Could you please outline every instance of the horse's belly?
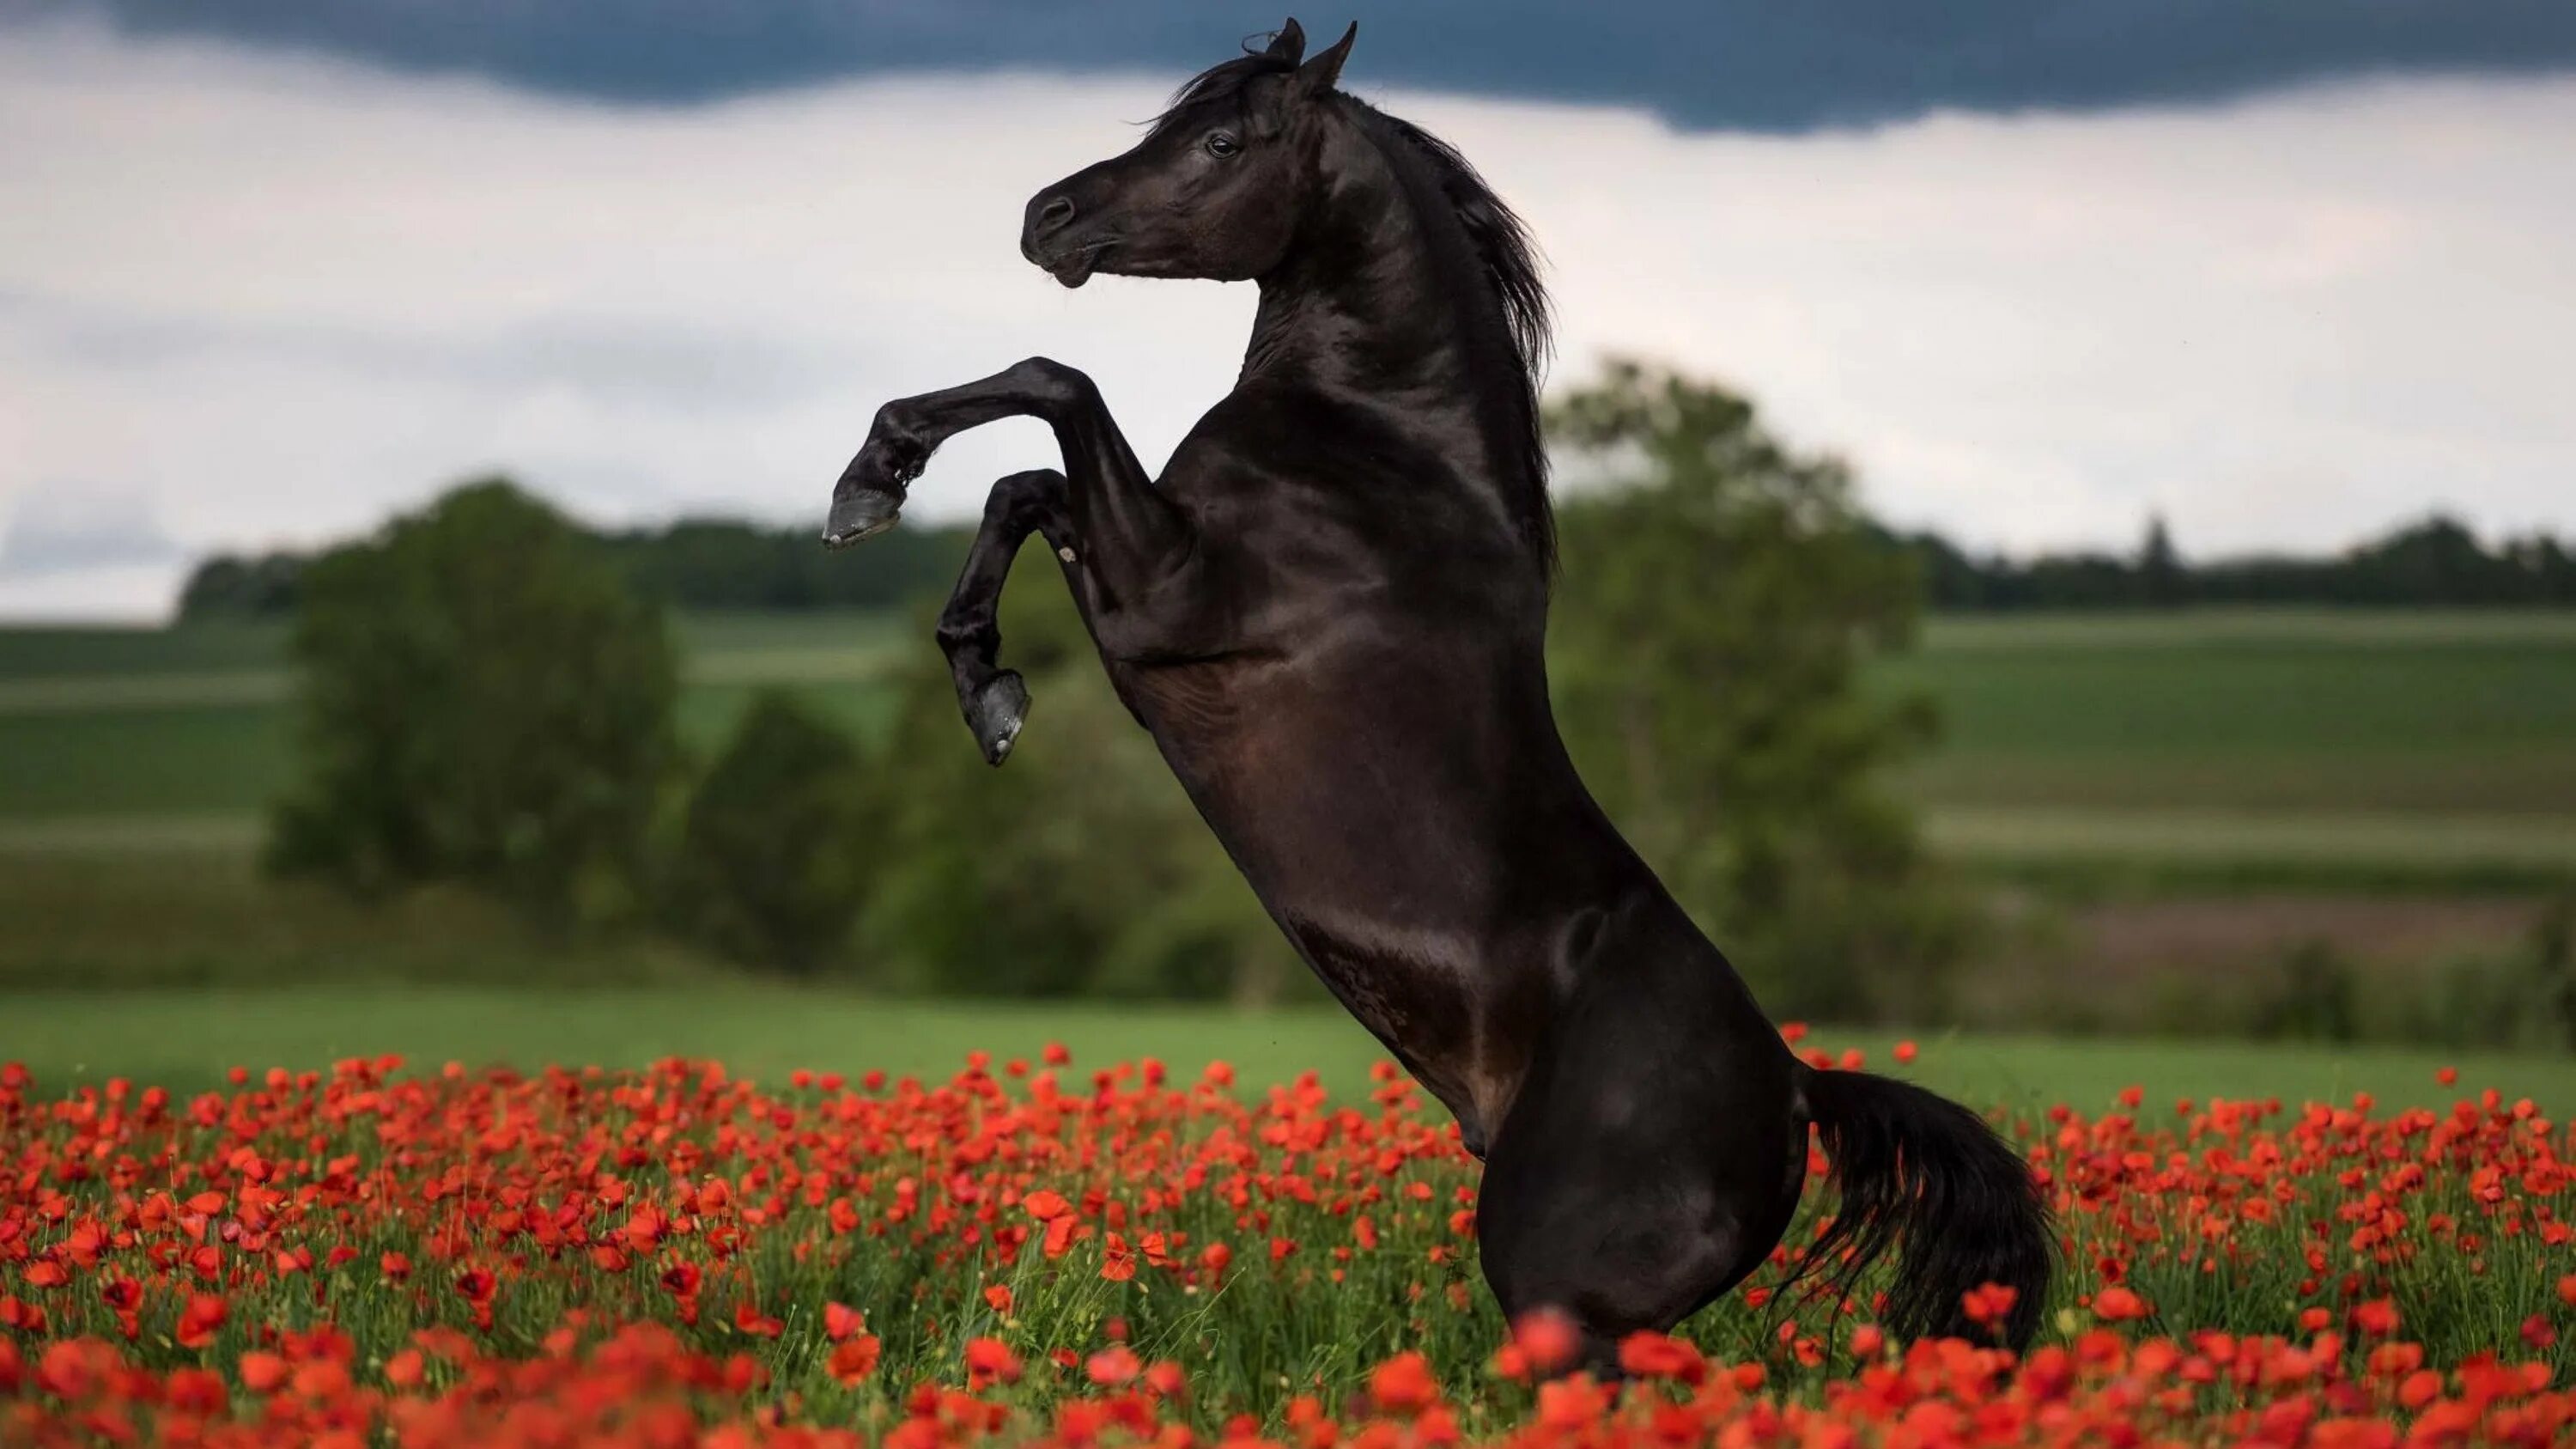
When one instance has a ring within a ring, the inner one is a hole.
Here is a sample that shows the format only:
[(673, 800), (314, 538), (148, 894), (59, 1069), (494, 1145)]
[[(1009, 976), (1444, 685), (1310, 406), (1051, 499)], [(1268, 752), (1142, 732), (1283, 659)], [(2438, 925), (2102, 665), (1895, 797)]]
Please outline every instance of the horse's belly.
[(1469, 1138), (1482, 1144), (1498, 1104), (1508, 1102), (1528, 1050), (1521, 1033), (1501, 1018), (1527, 963), (1515, 962), (1494, 832), (1471, 812), (1449, 806), (1365, 751), (1317, 751), (1301, 759), (1202, 781), (1192, 793), (1269, 913), (1330, 991), (1434, 1095), (1458, 1115)]
[(1535, 942), (1507, 873), (1514, 841), (1530, 832), (1533, 801), (1544, 794), (1545, 766), (1529, 764), (1529, 740), (1547, 724), (1511, 718), (1502, 681), (1478, 675), (1471, 655), (1451, 654), (1445, 680), (1412, 661), (1345, 661), (1347, 668), (1161, 673), (1134, 681), (1131, 699), (1186, 789), (1274, 919), (1335, 996), (1479, 1139), (1515, 1090), (1537, 1024), (1524, 1009), (1544, 963), (1519, 959)]

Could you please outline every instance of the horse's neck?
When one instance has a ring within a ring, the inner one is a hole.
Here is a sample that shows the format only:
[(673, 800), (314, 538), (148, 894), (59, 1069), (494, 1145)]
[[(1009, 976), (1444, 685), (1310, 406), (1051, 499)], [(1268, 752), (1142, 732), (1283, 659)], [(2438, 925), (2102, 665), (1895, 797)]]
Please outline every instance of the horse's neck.
[(1398, 247), (1332, 248), (1334, 253), (1367, 257), (1360, 266), (1346, 271), (1295, 265), (1262, 281), (1262, 295), (1245, 361), (1246, 378), (1292, 376), (1330, 389), (1383, 394), (1392, 391), (1434, 402), (1447, 393), (1465, 394), (1470, 377), (1457, 329), (1446, 322), (1435, 305), (1441, 291), (1426, 259), (1414, 254), (1415, 243), (1407, 236)]
[(1305, 229), (1290, 261), (1261, 281), (1262, 296), (1243, 370), (1243, 380), (1283, 379), (1371, 402), (1454, 438), (1456, 421), (1468, 421), (1481, 436), (1497, 421), (1484, 415), (1496, 406), (1487, 370), (1517, 363), (1478, 353), (1503, 336), (1494, 289), (1479, 276), (1459, 273), (1478, 264), (1472, 255), (1459, 256), (1454, 236), (1444, 248), (1433, 229), (1448, 219), (1436, 182), (1409, 173), (1375, 141), (1354, 131), (1336, 159), (1349, 170), (1337, 179), (1332, 204)]

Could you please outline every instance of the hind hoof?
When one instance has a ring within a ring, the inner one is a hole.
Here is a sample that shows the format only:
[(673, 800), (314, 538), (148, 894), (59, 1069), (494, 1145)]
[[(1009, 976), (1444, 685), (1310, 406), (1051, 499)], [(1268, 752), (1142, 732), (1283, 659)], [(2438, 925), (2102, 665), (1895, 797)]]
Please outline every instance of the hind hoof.
[(984, 685), (968, 707), (968, 723), (988, 764), (998, 766), (1007, 759), (1024, 724), (1031, 698), (1020, 674), (1006, 670)]

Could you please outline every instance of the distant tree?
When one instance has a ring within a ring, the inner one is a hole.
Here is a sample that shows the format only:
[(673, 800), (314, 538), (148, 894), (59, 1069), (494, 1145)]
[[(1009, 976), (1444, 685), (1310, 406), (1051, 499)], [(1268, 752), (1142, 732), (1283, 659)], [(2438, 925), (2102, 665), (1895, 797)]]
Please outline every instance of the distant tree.
[(852, 925), (867, 895), (881, 839), (859, 751), (847, 734), (817, 716), (786, 691), (772, 689), (757, 695), (692, 795), (673, 864), (672, 909), (683, 931), (738, 963), (799, 975), (815, 975), (846, 953)]
[(2522, 601), (2528, 586), (2527, 572), (2505, 557), (2488, 554), (2472, 531), (2455, 519), (2437, 514), (2353, 551), (2347, 558), (2352, 591), (2368, 602), (2406, 604), (2490, 604)]
[(899, 605), (947, 586), (955, 577), (971, 532), (955, 528), (903, 526), (855, 552), (835, 554), (820, 548), (815, 527), (780, 528), (733, 520), (683, 519), (661, 528), (604, 536), (603, 545), (640, 592), (675, 606), (687, 608), (794, 609)]
[(1910, 643), (1920, 591), (1910, 558), (1864, 520), (1841, 463), (1792, 453), (1762, 427), (1750, 402), (1717, 386), (1619, 362), (1597, 383), (1560, 398), (1549, 417), (1557, 446), (1592, 453), (1626, 476), (1609, 491), (1566, 498), (1560, 517), (1563, 564), (1550, 650), (1559, 715), (1575, 758), (1608, 811), (1778, 1013), (1856, 1018), (1936, 1011), (1941, 978), (1960, 947), (1968, 918), (1931, 875), (1910, 813), (1886, 791), (1885, 773), (1932, 737), (1929, 703), (1865, 692), (1858, 675), (1868, 657)]
[(2327, 558), (2260, 554), (2187, 564), (2177, 555), (2162, 517), (2152, 518), (2145, 542), (2135, 560), (2096, 553), (2045, 554), (2023, 560), (1973, 557), (1936, 533), (1916, 533), (1896, 541), (1918, 561), (1932, 606), (1947, 609), (2108, 609), (2140, 604), (2318, 604), (2361, 607), (2564, 606), (2576, 603), (2576, 558), (2561, 541), (2544, 533), (2506, 538), (2490, 549), (2465, 524), (2437, 513)]
[(2159, 514), (2151, 516), (2138, 563), (2139, 592), (2143, 601), (2153, 606), (2168, 607), (2186, 602), (2189, 590), (2189, 573), (2180, 558), (2163, 517)]
[[(818, 547), (816, 527), (779, 527), (735, 520), (683, 519), (662, 527), (601, 534), (582, 530), (582, 538), (648, 599), (686, 609), (776, 609), (857, 608), (899, 605), (948, 585), (960, 565), (972, 531), (955, 527), (905, 525), (854, 554), (830, 554)], [(178, 613), (182, 619), (289, 614), (297, 602), (302, 573), (312, 560), (306, 553), (281, 552), (257, 556), (216, 555), (197, 566), (183, 589)]]
[(282, 615), (292, 611), (298, 600), (302, 574), (309, 560), (303, 554), (280, 552), (256, 556), (219, 555), (196, 566), (183, 586), (178, 615), (186, 621), (220, 617), (250, 617)]
[(659, 611), (635, 597), (576, 528), (505, 481), (463, 486), (370, 539), (331, 551), (305, 570), (292, 650), (299, 672), (303, 776), (274, 815), (269, 859), (281, 871), (322, 876), (363, 891), (441, 879), (487, 888), (550, 920), (612, 919), (633, 909), (651, 817), (674, 762), (675, 665)]

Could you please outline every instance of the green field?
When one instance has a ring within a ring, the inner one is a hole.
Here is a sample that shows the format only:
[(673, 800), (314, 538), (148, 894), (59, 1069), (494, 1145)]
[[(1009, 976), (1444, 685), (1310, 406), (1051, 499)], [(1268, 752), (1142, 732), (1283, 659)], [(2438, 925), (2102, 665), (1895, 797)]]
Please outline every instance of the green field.
[(1944, 744), (1917, 776), (1923, 798), (1936, 805), (2104, 810), (2208, 810), (2576, 817), (2576, 621), (2559, 615), (2238, 614), (1935, 620), (1919, 653), (1883, 667), (1878, 683), (1927, 692), (1941, 704)]
[[(158, 834), (201, 841), (221, 832), (216, 818), (229, 817), (233, 835), (256, 834), (256, 816), (292, 779), (294, 745), (283, 627), (243, 624), (169, 629), (0, 629), (0, 850), (119, 838), (148, 843)], [(757, 688), (788, 686), (855, 728), (870, 732), (883, 723), (892, 700), (877, 682), (910, 631), (902, 620), (882, 613), (816, 613), (683, 616), (676, 630), (687, 682), (679, 720), (690, 743), (711, 748)], [(178, 822), (172, 832), (155, 832), (140, 816)]]
[[(1917, 652), (1875, 668), (1874, 687), (1928, 693), (1944, 719), (1940, 745), (1906, 775), (1939, 845), (1962, 858), (2000, 862), (2147, 861), (2407, 875), (2505, 871), (2523, 880), (2576, 873), (2576, 614), (2232, 610), (2119, 616), (2049, 615), (1933, 619)], [(259, 811), (290, 779), (293, 750), (281, 629), (233, 624), (161, 631), (0, 630), (0, 852), (253, 840)], [(757, 687), (786, 684), (864, 733), (883, 724), (891, 701), (880, 680), (900, 651), (932, 648), (909, 622), (878, 613), (692, 616), (679, 623), (688, 681), (682, 727), (693, 744), (711, 745)]]
[[(117, 1076), (189, 1090), (216, 1087), (229, 1067), (325, 1068), (336, 1058), (401, 1052), (416, 1070), (460, 1063), (641, 1065), (671, 1055), (720, 1060), (735, 1072), (775, 1080), (798, 1068), (945, 1077), (974, 1049), (1033, 1057), (1047, 1041), (1063, 1041), (1087, 1067), (1154, 1056), (1187, 1073), (1222, 1058), (1252, 1087), (1287, 1081), (1311, 1068), (1338, 1094), (1362, 1093), (1383, 1049), (1336, 1007), (1245, 1012), (1226, 1008), (1090, 1003), (922, 1003), (742, 982), (700, 986), (595, 990), (512, 987), (291, 988), (13, 994), (0, 1033), (0, 1060), (21, 1060), (54, 1090)], [(2494, 1053), (2039, 1038), (1963, 1034), (1925, 1039), (1908, 1075), (1971, 1102), (2033, 1106), (2063, 1102), (2098, 1111), (2133, 1084), (2161, 1111), (2177, 1097), (2347, 1101), (2356, 1090), (2372, 1093), (2383, 1106), (2446, 1104), (2462, 1092), (2493, 1086), (2510, 1098), (2528, 1096), (2556, 1116), (2576, 1102), (2576, 1060)], [(1856, 1045), (1884, 1069), (1895, 1037), (1843, 1032), (1819, 1039), (1834, 1050)], [(2444, 1064), (2460, 1069), (2459, 1089), (2438, 1086), (2433, 1073)]]

